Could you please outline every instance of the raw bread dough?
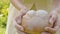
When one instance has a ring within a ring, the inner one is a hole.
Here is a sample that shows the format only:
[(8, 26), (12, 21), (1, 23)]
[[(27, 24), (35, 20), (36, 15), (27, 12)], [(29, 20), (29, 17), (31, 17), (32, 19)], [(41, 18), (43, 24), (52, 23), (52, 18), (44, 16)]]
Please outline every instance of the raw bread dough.
[(23, 28), (24, 26), (24, 30), (26, 33), (35, 34), (39, 34), (44, 31), (45, 31), (44, 28), (45, 27), (49, 27), (47, 26), (51, 27), (53, 26), (50, 26), (49, 22), (48, 24), (48, 15), (47, 11), (43, 10), (38, 10), (36, 11), (32, 10), (31, 10), (27, 12), (26, 15), (23, 16), (22, 23)]

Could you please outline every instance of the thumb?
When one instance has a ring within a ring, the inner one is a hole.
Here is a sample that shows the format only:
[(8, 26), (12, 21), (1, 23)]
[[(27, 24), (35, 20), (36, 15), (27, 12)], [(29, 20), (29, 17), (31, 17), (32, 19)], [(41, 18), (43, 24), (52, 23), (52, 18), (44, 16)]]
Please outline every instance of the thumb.
[(49, 22), (52, 26), (53, 25), (57, 18), (57, 16), (53, 15), (52, 15), (49, 20)]

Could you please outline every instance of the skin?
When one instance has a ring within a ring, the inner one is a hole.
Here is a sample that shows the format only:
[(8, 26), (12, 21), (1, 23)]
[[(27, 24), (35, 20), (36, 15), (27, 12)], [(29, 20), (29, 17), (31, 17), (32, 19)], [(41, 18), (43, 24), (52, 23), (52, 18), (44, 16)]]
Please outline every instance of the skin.
[(47, 27), (46, 26), (46, 30), (49, 30), (50, 28), (50, 32), (51, 32), (55, 33), (58, 29), (60, 27), (59, 23), (60, 24), (59, 20), (57, 19), (59, 19), (57, 15), (60, 13), (60, 9), (59, 11), (60, 7), (60, 3), (59, 5), (60, 1), (60, 0), (52, 0), (54, 1), (53, 4), (53, 8), (49, 16), (50, 17), (49, 20), (50, 23), (55, 23), (53, 28)]
[[(53, 0), (54, 2), (53, 1), (52, 11), (50, 13), (49, 18), (49, 22), (52, 23), (50, 24), (55, 23), (54, 26), (53, 28), (47, 27), (44, 29), (47, 31), (49, 32), (42, 32), (42, 34), (45, 34), (56, 33), (56, 32), (60, 25), (59, 24), (57, 16), (60, 11), (59, 12), (60, 6), (59, 2), (60, 0)], [(30, 9), (27, 9), (27, 7), (23, 5), (23, 4), (18, 1), (20, 0), (10, 0), (13, 5), (19, 10), (21, 11), (19, 15), (16, 17), (15, 16), (14, 22), (16, 27), (19, 33), (19, 31), (22, 31), (23, 33), (23, 27), (19, 24), (21, 24), (21, 21), (24, 14), (25, 16), (25, 13)], [(57, 22), (55, 22), (55, 21), (56, 21)]]
[[(51, 12), (50, 13), (49, 18), (49, 22), (52, 23), (50, 24), (55, 23), (53, 28), (47, 27), (45, 29), (53, 34), (56, 33), (60, 26), (60, 22), (58, 16), (57, 16), (60, 12), (59, 8), (60, 10), (60, 3), (59, 5), (60, 1), (60, 0), (53, 0), (54, 2), (53, 1), (53, 6), (51, 7), (53, 7)], [(45, 32), (41, 33), (44, 34), (49, 34), (51, 33)]]

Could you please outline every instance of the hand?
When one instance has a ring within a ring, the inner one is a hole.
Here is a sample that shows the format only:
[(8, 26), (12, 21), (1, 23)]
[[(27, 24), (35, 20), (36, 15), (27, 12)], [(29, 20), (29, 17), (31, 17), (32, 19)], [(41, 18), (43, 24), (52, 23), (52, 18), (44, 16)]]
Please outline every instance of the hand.
[(60, 18), (59, 20), (60, 17), (58, 17), (58, 13), (56, 12), (51, 12), (49, 16), (50, 16), (49, 21), (50, 24), (54, 26), (52, 27), (46, 27), (45, 30), (54, 34), (56, 33), (60, 25), (60, 20), (59, 22)]
[(52, 11), (49, 15), (49, 22), (52, 26), (57, 19), (58, 17), (58, 12), (56, 11)]
[[(17, 17), (14, 18), (13, 23), (14, 23), (16, 28), (17, 28), (18, 33), (24, 32), (23, 33), (25, 34), (23, 27), (21, 26), (21, 22), (23, 15), (25, 15), (26, 12), (21, 12), (23, 13), (19, 13), (17, 16)], [(20, 11), (24, 11), (26, 10), (22, 10)]]

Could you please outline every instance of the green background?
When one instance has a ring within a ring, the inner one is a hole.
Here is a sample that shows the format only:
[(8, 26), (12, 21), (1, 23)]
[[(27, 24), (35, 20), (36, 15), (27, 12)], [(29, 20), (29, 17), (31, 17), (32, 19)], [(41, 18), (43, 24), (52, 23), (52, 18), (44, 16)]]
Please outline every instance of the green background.
[(10, 3), (9, 0), (0, 0), (0, 34), (5, 34), (6, 30), (6, 26), (8, 13), (8, 9), (10, 4), (8, 3)]

